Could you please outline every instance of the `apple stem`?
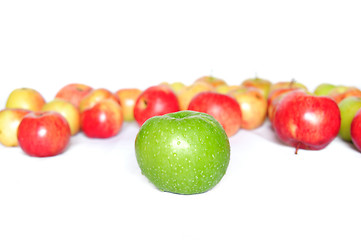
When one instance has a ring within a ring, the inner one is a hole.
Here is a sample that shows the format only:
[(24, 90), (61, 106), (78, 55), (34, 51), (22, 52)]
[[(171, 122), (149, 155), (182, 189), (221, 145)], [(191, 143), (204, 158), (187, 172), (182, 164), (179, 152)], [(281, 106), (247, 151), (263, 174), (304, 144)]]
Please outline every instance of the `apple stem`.
[(295, 153), (297, 156), (299, 148), (301, 143), (299, 141), (296, 146)]
[(296, 81), (293, 77), (290, 82), (290, 83), (289, 87), (292, 88)]

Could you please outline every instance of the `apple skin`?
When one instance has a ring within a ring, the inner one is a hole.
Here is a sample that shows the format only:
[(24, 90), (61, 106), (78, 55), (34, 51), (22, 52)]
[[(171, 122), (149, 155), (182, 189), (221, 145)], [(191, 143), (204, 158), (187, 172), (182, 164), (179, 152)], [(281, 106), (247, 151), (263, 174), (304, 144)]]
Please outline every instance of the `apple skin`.
[(348, 87), (340, 86), (342, 87), (334, 88), (334, 89), (330, 91), (329, 96), (335, 100), (337, 104), (338, 103), (339, 103), (346, 98), (351, 97), (361, 97), (361, 90), (355, 87)]
[(119, 104), (120, 104), (120, 102), (118, 96), (110, 91), (110, 90), (103, 88), (96, 88), (98, 89), (94, 89), (85, 96), (82, 99), (79, 104), (79, 108), (80, 112), (84, 111), (85, 109), (93, 107), (94, 105), (102, 100), (107, 99), (111, 99)]
[(54, 111), (60, 113), (67, 121), (70, 127), (71, 131), (71, 135), (74, 135), (80, 131), (80, 114), (79, 109), (70, 102), (62, 99), (61, 99), (56, 98), (51, 101), (47, 102), (42, 108), (42, 111)]
[(200, 82), (196, 82), (184, 88), (179, 92), (178, 97), (179, 104), (180, 108), (180, 110), (187, 110), (190, 102), (191, 101), (193, 97), (202, 92), (213, 91), (216, 89), (211, 85), (208, 83), (202, 81)]
[(227, 95), (214, 92), (204, 92), (195, 96), (191, 101), (189, 105), (188, 110), (196, 111), (206, 113), (212, 116), (222, 125), (226, 132), (228, 137), (235, 135), (241, 127), (242, 119), (242, 113), (239, 105), (237, 101), (232, 97)]
[(351, 138), (353, 143), (357, 149), (361, 152), (361, 110), (359, 110), (354, 117), (351, 124)]
[(40, 93), (34, 89), (28, 88), (19, 88), (14, 90), (13, 90), (8, 97), (6, 104), (6, 108), (15, 108), (24, 109), (32, 111), (40, 111), (46, 101)]
[(79, 83), (70, 83), (72, 84), (68, 84), (63, 87), (56, 93), (55, 98), (65, 100), (71, 102), (74, 106), (79, 107), (80, 102), (83, 98), (84, 97), (93, 90), (93, 88), (87, 85)]
[(302, 89), (306, 91), (307, 93), (308, 89), (304, 84), (303, 84), (294, 80), (290, 80), (292, 81), (282, 81), (274, 83), (270, 86), (270, 88), (269, 92), (271, 92), (277, 89), (282, 88), (293, 88)]
[(123, 113), (124, 121), (134, 121), (134, 109), (135, 103), (139, 96), (142, 92), (140, 89), (134, 88), (123, 88), (125, 89), (120, 89), (114, 94), (118, 96)]
[(96, 103), (94, 106), (83, 111), (80, 116), (81, 128), (85, 135), (90, 138), (109, 138), (117, 135), (120, 131), (122, 127), (123, 121), (123, 114), (121, 106), (116, 102), (111, 99), (105, 99)]
[(227, 83), (222, 79), (212, 76), (204, 76), (199, 78), (194, 81), (195, 83), (198, 82), (203, 82), (209, 84), (215, 88), (220, 86), (223, 85), (227, 85)]
[(47, 112), (32, 112), (26, 115), (22, 120), (19, 125), (17, 134), (19, 145), (23, 151), (27, 154), (31, 156), (38, 157), (48, 157), (57, 155), (65, 151), (70, 141), (71, 134), (69, 125), (66, 119), (60, 114), (56, 112), (49, 111)]
[(148, 119), (152, 117), (166, 114), (179, 111), (179, 106), (178, 99), (174, 92), (168, 87), (163, 85), (159, 85), (155, 86), (152, 86), (143, 91), (138, 98), (135, 104), (134, 111), (134, 117), (137, 122), (140, 126)]
[(244, 80), (241, 84), (242, 86), (249, 87), (253, 87), (259, 89), (262, 93), (263, 95), (267, 100), (270, 89), (270, 88), (272, 84), (269, 80), (257, 77), (253, 78), (251, 78)]
[(166, 82), (163, 82), (159, 85), (164, 85), (171, 88), (176, 95), (177, 95), (187, 86), (184, 83), (180, 82), (174, 82), (170, 83)]
[(222, 126), (211, 116), (204, 113), (189, 111), (186, 110), (154, 117), (145, 122), (141, 127), (137, 135), (135, 142), (135, 150), (137, 161), (143, 175), (145, 175), (159, 190), (169, 192), (181, 194), (194, 194), (206, 192), (218, 184), (226, 172), (230, 158), (230, 146), (228, 138)]
[(296, 148), (296, 155), (299, 148), (300, 149), (319, 150), (325, 148), (338, 134), (341, 120), (340, 111), (335, 101), (328, 97), (318, 96), (314, 96), (301, 91), (293, 91), (284, 96), (284, 98), (278, 103), (274, 118), (273, 126), (276, 134), (283, 142)]
[(361, 109), (361, 98), (359, 97), (348, 97), (344, 99), (338, 104), (340, 110), (341, 116), (341, 124), (339, 132), (339, 136), (344, 140), (350, 142), (352, 141), (351, 136), (351, 132), (350, 130), (352, 121), (358, 110)]
[(336, 87), (335, 85), (327, 83), (323, 83), (316, 86), (316, 87), (314, 91), (314, 94), (318, 96), (328, 96), (330, 92), (331, 91)]
[(260, 127), (264, 122), (266, 118), (267, 114), (267, 100), (264, 96), (262, 91), (257, 88), (251, 87), (241, 87), (241, 88), (231, 91), (227, 94), (235, 98), (239, 105), (242, 113), (241, 128), (248, 130), (251, 130)]
[(24, 116), (31, 112), (30, 110), (20, 109), (4, 109), (0, 111), (0, 143), (5, 146), (8, 147), (14, 147), (18, 146), (17, 134), (18, 128), (19, 125)]

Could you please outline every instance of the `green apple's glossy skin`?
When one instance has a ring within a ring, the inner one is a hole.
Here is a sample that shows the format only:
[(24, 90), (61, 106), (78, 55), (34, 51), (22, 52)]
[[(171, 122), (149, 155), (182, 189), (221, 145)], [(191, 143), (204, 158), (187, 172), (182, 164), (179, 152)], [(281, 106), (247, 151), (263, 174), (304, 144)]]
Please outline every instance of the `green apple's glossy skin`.
[(352, 121), (358, 110), (361, 109), (361, 98), (357, 97), (348, 97), (341, 101), (338, 105), (340, 110), (341, 116), (341, 124), (340, 128), (339, 135), (343, 140), (351, 142), (351, 131), (350, 133), (351, 125)]
[(335, 85), (326, 83), (321, 83), (323, 84), (320, 84), (315, 88), (314, 93), (315, 95), (320, 96), (327, 96), (330, 92), (332, 90), (337, 87)]
[(142, 172), (156, 187), (162, 191), (183, 194), (193, 194), (205, 192), (214, 187), (222, 178), (226, 172), (230, 158), (230, 147), (229, 140), (222, 126), (210, 115), (203, 113), (191, 111), (180, 111), (178, 112), (154, 117), (147, 120), (140, 129), (135, 141), (135, 149), (137, 161)]

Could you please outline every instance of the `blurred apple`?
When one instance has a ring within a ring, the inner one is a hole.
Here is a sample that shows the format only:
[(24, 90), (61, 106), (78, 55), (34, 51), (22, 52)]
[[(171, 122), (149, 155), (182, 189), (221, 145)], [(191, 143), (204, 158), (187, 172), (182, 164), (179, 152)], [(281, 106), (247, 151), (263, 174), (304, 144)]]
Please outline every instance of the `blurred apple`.
[(120, 104), (120, 102), (117, 96), (110, 91), (104, 88), (97, 88), (99, 89), (94, 89), (85, 96), (84, 96), (80, 102), (79, 107), (80, 112), (84, 111), (85, 109), (93, 107), (94, 105), (102, 100), (107, 99), (111, 99)]
[(202, 82), (207, 83), (214, 87), (217, 87), (223, 85), (227, 85), (227, 83), (222, 79), (216, 77), (210, 76), (205, 76), (201, 77), (195, 80), (195, 82)]
[(93, 90), (93, 88), (87, 85), (78, 83), (72, 83), (67, 85), (66, 85), (57, 92), (55, 98), (66, 100), (72, 103), (74, 106), (79, 107), (80, 102), (82, 99), (84, 97)]
[(24, 109), (32, 111), (40, 111), (42, 107), (45, 103), (45, 101), (42, 95), (37, 91), (33, 89), (29, 88), (20, 88), (13, 90), (8, 97), (6, 104), (6, 108), (15, 108)]
[(213, 91), (216, 89), (211, 85), (209, 83), (203, 82), (198, 82), (191, 84), (192, 85), (186, 87), (182, 90), (180, 92), (178, 95), (178, 98), (180, 110), (187, 110), (190, 102), (191, 101), (193, 97), (202, 92)]
[(42, 111), (54, 111), (60, 113), (67, 121), (71, 130), (71, 135), (74, 135), (79, 132), (80, 126), (80, 116), (79, 109), (70, 102), (66, 100), (56, 98), (56, 99), (53, 100), (48, 102), (43, 106)]
[(254, 87), (260, 90), (265, 98), (267, 99), (272, 83), (268, 80), (256, 77), (254, 78), (250, 78), (243, 81), (241, 85), (247, 87)]
[(114, 136), (118, 134), (122, 127), (123, 121), (123, 113), (120, 104), (115, 101), (111, 99), (104, 99), (97, 102), (91, 107), (84, 110), (80, 115), (81, 127), (84, 133), (87, 137), (94, 138), (109, 138)]
[(337, 87), (330, 91), (328, 95), (336, 101), (336, 103), (339, 103), (344, 99), (348, 97), (361, 97), (361, 90), (355, 87), (351, 87), (339, 86), (341, 87)]
[(303, 84), (294, 80), (290, 80), (292, 81), (284, 81), (273, 83), (270, 87), (269, 93), (270, 92), (271, 92), (275, 90), (275, 89), (284, 88), (295, 88), (302, 89), (306, 91), (308, 91), (307, 87)]
[(254, 129), (262, 125), (266, 119), (267, 113), (267, 101), (262, 92), (262, 91), (257, 88), (251, 87), (243, 87), (229, 92), (228, 94), (236, 99), (240, 107), (242, 113), (241, 124), (241, 128), (249, 130)]
[(175, 82), (171, 83), (165, 82), (163, 82), (159, 85), (164, 85), (169, 87), (173, 90), (176, 95), (177, 95), (187, 86), (184, 83), (180, 82)]
[(361, 109), (361, 98), (359, 97), (350, 97), (343, 99), (338, 105), (340, 110), (341, 116), (341, 125), (340, 129), (339, 134), (342, 139), (346, 141), (351, 141), (351, 124), (354, 117), (359, 109)]
[(65, 118), (60, 114), (56, 112), (51, 111), (49, 112), (32, 112), (24, 116), (22, 120), (19, 125), (17, 134), (19, 145), (23, 151), (27, 154), (31, 156), (40, 157), (48, 157), (57, 155), (63, 152), (67, 147), (70, 141), (71, 134), (69, 125)]
[(327, 83), (324, 83), (320, 84), (315, 88), (314, 93), (315, 95), (320, 96), (328, 96), (331, 90), (335, 88), (336, 86), (332, 84)]
[(242, 113), (239, 105), (237, 101), (232, 97), (227, 95), (214, 92), (204, 92), (200, 93), (193, 98), (189, 105), (188, 110), (201, 112), (206, 113), (214, 117), (223, 127), (228, 137), (232, 136), (237, 133), (241, 126), (242, 117)]
[(137, 99), (142, 92), (140, 89), (134, 88), (123, 88), (125, 89), (120, 89), (114, 94), (118, 96), (123, 113), (124, 121), (133, 121), (134, 119), (134, 109), (135, 103)]
[(351, 135), (352, 141), (356, 148), (361, 152), (361, 110), (359, 110), (354, 117), (351, 124)]
[(17, 134), (18, 128), (19, 125), (24, 116), (31, 112), (30, 110), (20, 109), (4, 109), (0, 111), (0, 143), (8, 147), (13, 147), (18, 146)]
[(134, 111), (134, 117), (140, 127), (146, 120), (152, 117), (166, 114), (179, 111), (179, 105), (177, 97), (173, 91), (169, 87), (162, 85), (158, 85), (156, 86), (152, 86), (148, 88), (140, 94), (135, 104)]
[(243, 87), (239, 85), (221, 85), (215, 88), (215, 92), (223, 94), (226, 94), (231, 91), (234, 90), (241, 88)]

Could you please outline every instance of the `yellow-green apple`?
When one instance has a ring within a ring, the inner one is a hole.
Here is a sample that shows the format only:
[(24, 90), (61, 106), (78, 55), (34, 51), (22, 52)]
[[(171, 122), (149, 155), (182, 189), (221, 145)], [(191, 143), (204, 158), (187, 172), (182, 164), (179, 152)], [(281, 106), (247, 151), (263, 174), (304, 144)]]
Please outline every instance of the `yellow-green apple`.
[(335, 101), (328, 97), (312, 95), (302, 91), (292, 91), (284, 96), (282, 100), (278, 104), (274, 115), (273, 126), (276, 134), (281, 141), (296, 148), (296, 155), (299, 149), (319, 150), (326, 147), (338, 134), (341, 120), (340, 111)]
[(176, 95), (177, 95), (187, 86), (184, 83), (180, 82), (175, 82), (171, 83), (165, 82), (163, 82), (159, 85), (164, 85), (169, 87), (173, 90)]
[(86, 109), (81, 113), (80, 118), (81, 126), (82, 130), (87, 137), (94, 138), (109, 138), (117, 135), (120, 131), (122, 127), (123, 121), (123, 113), (120, 104), (111, 99), (103, 99), (91, 107)]
[(70, 102), (59, 98), (56, 98), (48, 102), (43, 106), (42, 111), (54, 111), (60, 113), (67, 121), (71, 130), (71, 135), (74, 135), (79, 132), (80, 128), (80, 114), (79, 109)]
[(31, 156), (38, 157), (48, 157), (57, 155), (63, 152), (67, 147), (70, 141), (71, 134), (69, 125), (66, 119), (60, 114), (56, 112), (50, 111), (48, 112), (32, 112), (26, 115), (22, 120), (19, 125), (17, 134), (19, 145), (23, 151), (27, 154)]
[(355, 87), (348, 87), (340, 86), (342, 87), (337, 87), (330, 91), (328, 96), (329, 96), (335, 100), (337, 104), (338, 103), (339, 103), (344, 99), (348, 97), (361, 97), (361, 90)]
[(177, 97), (173, 91), (169, 87), (162, 85), (158, 85), (156, 86), (152, 86), (143, 91), (139, 96), (135, 104), (134, 111), (134, 117), (137, 122), (140, 126), (148, 119), (152, 117), (166, 114), (179, 111), (179, 105)]
[(308, 92), (308, 88), (303, 84), (294, 80), (290, 80), (292, 81), (282, 81), (274, 83), (270, 86), (269, 92), (271, 92), (275, 90), (275, 89), (284, 88), (297, 88), (302, 89)]
[(343, 140), (347, 141), (351, 141), (351, 131), (350, 131), (352, 120), (360, 108), (361, 110), (361, 98), (359, 97), (348, 97), (344, 99), (338, 104), (340, 110), (341, 116), (341, 125), (339, 133), (339, 135)]
[(336, 86), (332, 84), (327, 83), (323, 83), (318, 85), (317, 86), (314, 91), (314, 94), (318, 96), (328, 96), (331, 90), (335, 88)]
[(135, 142), (135, 150), (137, 161), (143, 175), (160, 190), (180, 194), (194, 194), (206, 192), (218, 184), (226, 172), (230, 158), (230, 146), (228, 138), (222, 126), (211, 116), (204, 113), (189, 111), (179, 111), (179, 112), (167, 114), (151, 118), (142, 125), (137, 135)]
[(112, 92), (107, 89), (103, 88), (96, 88), (98, 89), (94, 89), (85, 96), (82, 99), (79, 104), (79, 108), (80, 112), (84, 111), (85, 109), (90, 108), (100, 101), (106, 99), (111, 99), (119, 104), (120, 104), (119, 98)]
[(135, 103), (137, 99), (142, 92), (140, 89), (136, 88), (123, 88), (125, 89), (120, 89), (114, 93), (118, 96), (123, 113), (124, 121), (133, 121), (134, 119), (134, 109)]
[(6, 104), (6, 108), (15, 108), (24, 109), (32, 111), (40, 111), (42, 107), (45, 103), (45, 99), (43, 97), (37, 90), (29, 88), (19, 88), (14, 90), (13, 90), (8, 97)]
[(180, 110), (187, 110), (190, 102), (193, 97), (202, 92), (211, 91), (213, 91), (215, 88), (211, 85), (209, 83), (203, 82), (198, 82), (191, 84), (192, 85), (186, 87), (182, 90), (180, 92), (178, 95), (179, 104)]
[(189, 105), (188, 110), (203, 112), (209, 114), (215, 118), (222, 125), (226, 132), (228, 137), (232, 136), (237, 133), (241, 126), (242, 118), (242, 113), (239, 105), (237, 101), (232, 97), (227, 95), (214, 92), (203, 92), (195, 96), (191, 101)]
[(359, 110), (354, 117), (351, 124), (351, 135), (352, 141), (356, 148), (361, 152), (361, 110)]
[(241, 128), (249, 130), (254, 129), (262, 125), (266, 119), (267, 113), (267, 101), (260, 89), (253, 87), (242, 87), (231, 91), (227, 94), (236, 99), (240, 107), (242, 115), (241, 122)]
[(72, 84), (68, 84), (63, 87), (56, 93), (55, 98), (66, 100), (72, 103), (74, 106), (79, 107), (80, 102), (82, 99), (84, 97), (93, 90), (93, 88), (85, 84), (77, 83), (70, 83)]
[(249, 87), (254, 87), (260, 90), (262, 93), (265, 99), (267, 99), (269, 94), (270, 88), (272, 84), (271, 81), (270, 81), (266, 79), (255, 77), (256, 78), (251, 78), (244, 80), (241, 84), (242, 86)]
[(212, 76), (204, 76), (202, 77), (201, 77), (195, 80), (195, 82), (202, 82), (207, 83), (214, 87), (217, 87), (221, 85), (227, 85), (227, 83), (222, 79)]
[(18, 128), (19, 125), (24, 116), (31, 112), (30, 110), (20, 109), (11, 109), (7, 108), (9, 109), (4, 109), (0, 111), (0, 143), (8, 147), (13, 147), (18, 146), (17, 134)]

